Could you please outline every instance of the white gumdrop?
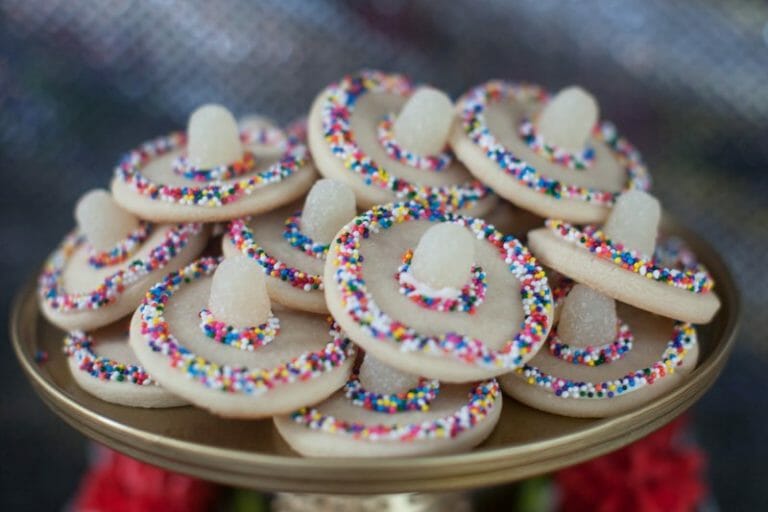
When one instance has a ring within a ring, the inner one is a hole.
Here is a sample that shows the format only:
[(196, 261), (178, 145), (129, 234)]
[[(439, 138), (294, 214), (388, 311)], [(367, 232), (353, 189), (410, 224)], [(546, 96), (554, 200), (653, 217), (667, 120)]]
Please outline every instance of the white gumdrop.
[(229, 164), (241, 160), (243, 155), (243, 148), (240, 138), (238, 125), (232, 114), (225, 108), (219, 105), (207, 104), (196, 109), (189, 118), (187, 130), (188, 139), (187, 156), (189, 163), (200, 169), (207, 169)]
[(613, 241), (621, 243), (624, 247), (637, 251), (644, 255), (649, 256), (654, 252), (659, 224), (661, 216), (661, 207), (659, 201), (648, 193), (637, 190), (632, 190), (622, 194), (617, 200), (603, 228), (604, 233)]
[(325, 244), (330, 243), (341, 228), (356, 216), (356, 206), (354, 192), (349, 186), (342, 182), (330, 179), (320, 179), (312, 187), (305, 200), (301, 221), (302, 231), (316, 243)]
[(419, 377), (404, 373), (384, 363), (367, 353), (360, 368), (359, 375), (362, 386), (368, 391), (375, 393), (386, 394), (399, 393), (407, 391), (414, 388), (418, 385)]
[(247, 258), (239, 256), (225, 259), (218, 267), (214, 273), (209, 296), (208, 307), (217, 319), (239, 328), (255, 326), (265, 323), (271, 313), (271, 304), (267, 293), (265, 276), (259, 265), (255, 264)]
[(576, 284), (571, 290), (565, 300), (557, 329), (558, 335), (561, 342), (577, 347), (595, 346), (611, 342), (615, 339), (617, 330), (617, 318), (615, 300), (583, 284)]
[(433, 288), (450, 288), (461, 289), (468, 281), (472, 265), (474, 264), (474, 238), (468, 228), (449, 222), (443, 222), (430, 227), (421, 237), (413, 255), (411, 270), (415, 278)]
[(80, 230), (85, 236), (89, 244), (97, 251), (109, 250), (139, 227), (139, 220), (135, 215), (121, 208), (114, 200), (109, 192), (103, 189), (94, 189), (81, 196), (75, 208), (75, 217)]
[(399, 113), (393, 127), (395, 140), (405, 148), (419, 155), (425, 156), (438, 154), (445, 148), (454, 116), (453, 104), (450, 99), (445, 93), (430, 87), (422, 87), (411, 96)]
[(240, 118), (239, 125), (242, 130), (252, 130), (277, 129), (277, 125), (268, 117), (255, 114), (250, 114)]
[(554, 145), (575, 153), (583, 150), (598, 119), (599, 112), (597, 103), (594, 97), (582, 88), (577, 86), (572, 86), (561, 90), (542, 110), (537, 121), (538, 131), (547, 143)]

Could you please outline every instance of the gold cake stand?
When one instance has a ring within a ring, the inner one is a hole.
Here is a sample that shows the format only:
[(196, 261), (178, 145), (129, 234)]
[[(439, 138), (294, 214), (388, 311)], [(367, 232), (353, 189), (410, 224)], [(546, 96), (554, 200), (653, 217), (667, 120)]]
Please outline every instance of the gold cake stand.
[[(716, 290), (724, 304), (711, 324), (698, 328), (701, 348), (699, 365), (678, 389), (638, 409), (609, 419), (577, 419), (542, 413), (504, 396), (503, 417), (488, 440), (471, 452), (453, 455), (384, 459), (316, 459), (299, 457), (281, 440), (270, 420), (256, 421), (224, 420), (192, 406), (154, 411), (113, 405), (90, 396), (74, 383), (61, 350), (63, 333), (44, 320), (38, 309), (33, 280), (18, 293), (11, 315), (11, 340), (20, 363), (38, 395), (61, 418), (88, 437), (131, 456), (167, 469), (234, 486), (276, 492), (362, 494), (456, 491), (510, 482), (538, 475), (599, 456), (633, 442), (665, 424), (695, 403), (717, 379), (733, 346), (739, 319), (739, 298), (733, 279), (723, 261), (708, 244), (689, 232), (668, 223), (664, 231), (683, 236), (716, 279)], [(40, 350), (49, 355), (47, 362), (35, 361)]]

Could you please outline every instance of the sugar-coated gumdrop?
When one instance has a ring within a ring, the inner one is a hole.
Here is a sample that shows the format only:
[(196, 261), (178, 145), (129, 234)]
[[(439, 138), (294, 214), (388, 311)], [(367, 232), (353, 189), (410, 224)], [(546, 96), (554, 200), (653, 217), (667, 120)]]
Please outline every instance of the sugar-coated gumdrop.
[(349, 186), (341, 182), (330, 179), (320, 179), (312, 187), (305, 200), (301, 221), (303, 233), (308, 236), (316, 243), (329, 244), (340, 228), (356, 216), (355, 194)]
[(439, 154), (445, 147), (454, 116), (453, 104), (446, 94), (433, 88), (423, 87), (416, 91), (406, 103), (398, 115), (393, 127), (395, 139), (405, 148), (419, 155), (425, 156)]
[(542, 110), (537, 121), (538, 131), (547, 143), (554, 145), (575, 153), (583, 150), (594, 127), (598, 120), (598, 106), (594, 97), (582, 88), (577, 86), (572, 86), (561, 90)]
[(415, 278), (433, 288), (453, 288), (460, 289), (467, 283), (474, 260), (474, 238), (468, 228), (449, 222), (433, 225), (422, 235), (414, 252), (411, 269)]
[(255, 114), (251, 114), (241, 118), (239, 122), (240, 129), (245, 130), (274, 129), (276, 129), (276, 125), (270, 118)]
[(75, 208), (75, 217), (80, 230), (85, 236), (89, 244), (98, 251), (108, 250), (116, 245), (116, 243), (124, 239), (139, 227), (139, 219), (131, 213), (119, 207), (108, 191), (101, 189), (94, 189), (81, 196)]
[(404, 373), (383, 363), (369, 354), (366, 354), (359, 373), (361, 384), (368, 391), (375, 393), (388, 394), (404, 392), (414, 388), (418, 385), (419, 377)]
[(617, 318), (615, 300), (585, 285), (576, 284), (569, 293), (564, 302), (557, 330), (561, 342), (577, 347), (595, 346), (611, 342), (615, 339), (617, 331)]
[(613, 241), (622, 244), (625, 248), (637, 251), (644, 255), (649, 256), (654, 252), (661, 213), (661, 206), (657, 199), (645, 192), (637, 190), (632, 190), (622, 194), (617, 200), (603, 228), (604, 233)]
[(243, 155), (243, 148), (240, 138), (237, 122), (229, 111), (220, 105), (209, 104), (200, 107), (193, 112), (189, 119), (187, 131), (188, 138), (187, 155), (190, 164), (199, 169), (208, 169), (233, 163), (242, 159)]
[(208, 304), (211, 311), (217, 319), (239, 328), (255, 326), (265, 323), (268, 319), (271, 312), (271, 306), (266, 287), (266, 279), (260, 266), (244, 257), (237, 256), (225, 259), (214, 272)]

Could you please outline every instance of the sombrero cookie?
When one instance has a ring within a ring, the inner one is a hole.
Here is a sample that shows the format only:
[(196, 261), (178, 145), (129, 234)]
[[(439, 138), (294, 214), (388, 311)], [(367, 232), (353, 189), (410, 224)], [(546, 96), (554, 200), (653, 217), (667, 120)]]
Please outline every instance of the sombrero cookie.
[(334, 323), (323, 317), (282, 308), (273, 310), (267, 294), (264, 273), (244, 257), (237, 257), (221, 261), (211, 258), (203, 258), (168, 276), (152, 288), (132, 319), (129, 343), (142, 364), (162, 386), (193, 404), (225, 417), (257, 418), (286, 413), (306, 405), (319, 402), (344, 385), (351, 371), (355, 356), (355, 348)]
[(458, 102), (460, 120), (454, 127), (451, 136), (451, 145), (457, 156), (475, 176), (494, 189), (496, 193), (520, 207), (544, 217), (559, 218), (578, 223), (602, 222), (621, 191), (636, 189), (648, 190), (650, 179), (636, 149), (617, 133), (612, 124), (604, 122), (598, 124), (598, 107), (593, 97), (579, 87), (566, 88), (549, 101), (547, 93), (537, 86), (499, 81), (491, 81), (471, 89)]
[(106, 190), (91, 190), (80, 199), (75, 214), (78, 226), (49, 257), (38, 280), (38, 291), (42, 312), (51, 322), (65, 330), (90, 330), (107, 325), (131, 313), (140, 302), (149, 287), (167, 273), (185, 265), (194, 259), (204, 247), (208, 238), (207, 229), (199, 224), (155, 224), (141, 220), (117, 205)]
[(307, 149), (297, 137), (277, 130), (264, 118), (252, 118), (244, 122), (242, 131), (229, 111), (219, 105), (204, 105), (190, 116), (186, 133), (178, 132), (145, 143), (125, 156), (116, 169), (112, 189), (115, 199), (125, 208), (144, 218), (159, 221), (191, 221), (214, 222), (266, 211), (290, 202), (304, 195), (316, 177)]
[(656, 226), (652, 227), (648, 234), (649, 240), (643, 245), (628, 245), (621, 235), (622, 224), (631, 221), (631, 217), (644, 215), (649, 200), (647, 194), (636, 191), (622, 195), (620, 201), (626, 201), (628, 213), (610, 217), (601, 230), (593, 226), (578, 227), (560, 220), (548, 220), (545, 227), (529, 232), (528, 242), (535, 255), (546, 265), (617, 300), (656, 314), (683, 321), (697, 323), (708, 323), (720, 307), (720, 300), (712, 289), (714, 285), (713, 279), (704, 267), (694, 262), (690, 265), (670, 267), (664, 260), (652, 257), (656, 236)]
[(133, 407), (156, 408), (173, 407), (187, 404), (183, 400), (173, 395), (158, 385), (139, 364), (128, 344), (127, 324), (120, 322), (92, 332), (72, 331), (67, 334), (64, 340), (64, 351), (68, 358), (69, 369), (76, 383), (87, 392), (105, 401)]
[(544, 273), (526, 248), (514, 237), (503, 235), (482, 220), (462, 216), (412, 202), (375, 207), (360, 215), (342, 229), (331, 244), (324, 272), (325, 293), (329, 310), (352, 339), (370, 354), (401, 371), (449, 382), (467, 382), (481, 380), (511, 371), (529, 360), (542, 345), (551, 326), (552, 304), (550, 290)]
[(262, 215), (232, 221), (229, 226), (228, 235), (223, 238), (223, 253), (227, 257), (243, 254), (258, 264), (267, 276), (267, 289), (272, 300), (292, 308), (317, 313), (328, 313), (324, 295), (322, 275), (329, 244), (341, 227), (356, 216), (354, 191), (344, 183), (328, 179), (321, 179), (315, 183), (306, 198), (303, 205), (293, 204)]
[(355, 192), (358, 205), (363, 208), (399, 200), (424, 200), (441, 203), (452, 209), (459, 209), (480, 217), (494, 204), (495, 198), (487, 187), (475, 179), (447, 148), (448, 136), (455, 117), (453, 104), (445, 94), (433, 88), (417, 87), (405, 76), (374, 71), (364, 71), (354, 75), (346, 76), (320, 93), (312, 105), (308, 121), (308, 142), (318, 169), (323, 176), (347, 183)]
[[(557, 414), (582, 417), (600, 417), (618, 414), (637, 407), (662, 395), (679, 385), (696, 365), (698, 354), (696, 331), (692, 325), (652, 314), (624, 304), (617, 305), (612, 298), (585, 284), (570, 285), (562, 281), (563, 288), (554, 292), (563, 302), (556, 328), (551, 331), (546, 347), (522, 368), (500, 378), (504, 390), (516, 399), (533, 407)], [(656, 200), (642, 192), (632, 192), (619, 198), (605, 228), (612, 238), (648, 254), (653, 254), (660, 208)], [(603, 279), (616, 279), (608, 275)]]
[(469, 384), (442, 384), (438, 381), (405, 374), (385, 365), (367, 354), (360, 369), (351, 376), (344, 388), (319, 405), (301, 408), (289, 415), (275, 417), (274, 422), (279, 432), (293, 449), (305, 456), (324, 457), (392, 457), (461, 452), (476, 446), (489, 436), (499, 419), (502, 407), (502, 399), (498, 384), (495, 379)]

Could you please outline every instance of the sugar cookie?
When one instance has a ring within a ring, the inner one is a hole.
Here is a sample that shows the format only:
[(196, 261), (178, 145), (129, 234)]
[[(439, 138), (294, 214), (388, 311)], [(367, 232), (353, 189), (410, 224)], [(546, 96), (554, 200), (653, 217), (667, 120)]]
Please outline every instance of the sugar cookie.
[(119, 322), (93, 332), (72, 331), (67, 334), (64, 340), (64, 351), (68, 358), (68, 365), (75, 382), (87, 392), (105, 401), (133, 407), (154, 408), (164, 408), (185, 405), (185, 401), (171, 394), (156, 383), (139, 364), (128, 344), (128, 335), (127, 324)]
[[(690, 324), (656, 316), (623, 304), (617, 308), (614, 299), (585, 284), (572, 285), (566, 281), (553, 294), (561, 304), (557, 326), (550, 334), (547, 345), (525, 366), (500, 379), (504, 390), (513, 397), (533, 407), (559, 414), (584, 417), (599, 417), (617, 414), (632, 409), (666, 393), (682, 382), (684, 378), (696, 365), (698, 354), (696, 330)], [(661, 208), (656, 200), (644, 192), (632, 191), (619, 198), (604, 227), (611, 238), (646, 254), (653, 254)], [(609, 280), (617, 277), (606, 274), (603, 279)], [(553, 265), (560, 272), (561, 266)]]
[(451, 101), (441, 92), (429, 87), (416, 87), (406, 76), (372, 71), (364, 71), (354, 75), (346, 76), (320, 93), (311, 108), (308, 123), (308, 142), (318, 169), (325, 177), (344, 181), (356, 192), (358, 207), (365, 208), (398, 200), (416, 199), (446, 204), (450, 208), (459, 209), (480, 217), (494, 205), (495, 198), (487, 187), (473, 178), (447, 148), (448, 135), (455, 117)]
[(551, 326), (552, 300), (546, 276), (525, 247), (512, 236), (504, 236), (483, 221), (410, 202), (376, 207), (360, 215), (341, 230), (330, 247), (324, 274), (325, 292), (329, 310), (353, 340), (373, 356), (402, 371), (451, 382), (466, 382), (484, 379), (511, 371), (531, 358), (544, 342)]
[(52, 323), (65, 330), (90, 330), (107, 325), (131, 313), (136, 307), (149, 287), (167, 273), (185, 265), (196, 258), (207, 242), (208, 230), (199, 224), (154, 224), (141, 220), (119, 207), (106, 190), (92, 190), (81, 197), (76, 210), (78, 228), (67, 236), (47, 260), (38, 281), (38, 291), (42, 312)]
[(351, 371), (356, 352), (354, 346), (340, 331), (338, 326), (322, 317), (270, 306), (263, 272), (242, 256), (222, 261), (214, 258), (203, 258), (168, 276), (152, 288), (132, 319), (130, 344), (140, 361), (162, 386), (198, 406), (225, 417), (257, 418), (286, 413), (306, 405), (319, 402), (344, 385)]
[[(649, 241), (644, 241), (645, 247), (639, 250), (627, 248), (626, 241), (612, 234), (611, 230), (616, 228), (613, 215), (606, 224), (603, 231), (591, 226), (580, 228), (559, 220), (547, 220), (546, 227), (530, 231), (528, 242), (535, 255), (546, 265), (554, 268), (576, 281), (584, 283), (620, 301), (657, 314), (682, 321), (697, 323), (708, 323), (720, 307), (720, 300), (712, 289), (714, 285), (713, 279), (704, 267), (695, 262), (686, 267), (668, 267), (664, 263), (648, 256)], [(638, 202), (642, 202), (644, 193), (637, 191), (623, 195), (619, 202), (625, 202), (629, 219), (640, 216)], [(656, 227), (651, 230), (650, 240), (655, 240)]]
[(227, 257), (243, 254), (257, 263), (268, 277), (267, 287), (271, 299), (288, 307), (316, 313), (328, 313), (323, 292), (322, 272), (329, 244), (341, 227), (356, 216), (355, 195), (351, 188), (342, 182), (322, 178), (315, 183), (306, 198), (303, 207), (295, 204), (258, 216), (232, 221), (222, 243), (223, 253)]
[(302, 408), (289, 415), (274, 417), (276, 428), (293, 449), (305, 456), (324, 457), (391, 457), (464, 452), (479, 444), (490, 435), (500, 416), (502, 405), (501, 393), (495, 379), (473, 384), (442, 384), (437, 381), (408, 375), (385, 365), (367, 354), (359, 371), (353, 374), (343, 389), (319, 405)]
[(580, 87), (570, 87), (560, 92), (550, 102), (546, 92), (538, 86), (497, 81), (491, 81), (473, 88), (458, 101), (460, 122), (455, 124), (450, 139), (451, 145), (457, 156), (475, 176), (494, 189), (496, 193), (519, 206), (540, 216), (560, 218), (579, 223), (603, 221), (619, 193), (631, 189), (648, 190), (650, 179), (638, 151), (607, 122), (595, 124), (598, 116), (596, 101)]
[(115, 199), (125, 208), (144, 218), (163, 222), (193, 221), (214, 222), (262, 212), (291, 202), (304, 194), (317, 176), (304, 143), (292, 134), (283, 133), (261, 117), (246, 119), (241, 130), (228, 110), (218, 105), (206, 105), (197, 109), (190, 117), (186, 133), (178, 132), (145, 143), (125, 156), (116, 169), (112, 189)]

